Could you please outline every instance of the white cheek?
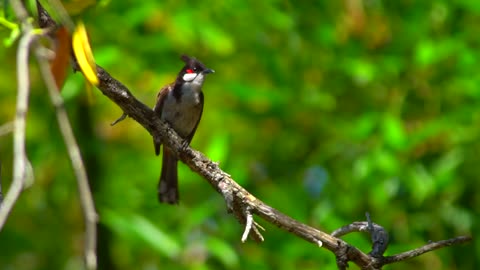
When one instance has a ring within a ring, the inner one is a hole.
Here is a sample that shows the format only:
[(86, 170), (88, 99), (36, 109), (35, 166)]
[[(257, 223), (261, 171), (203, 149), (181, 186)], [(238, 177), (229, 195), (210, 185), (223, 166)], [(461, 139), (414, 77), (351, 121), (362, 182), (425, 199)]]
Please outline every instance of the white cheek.
[(186, 81), (191, 81), (198, 75), (195, 73), (187, 73), (183, 75), (183, 80)]

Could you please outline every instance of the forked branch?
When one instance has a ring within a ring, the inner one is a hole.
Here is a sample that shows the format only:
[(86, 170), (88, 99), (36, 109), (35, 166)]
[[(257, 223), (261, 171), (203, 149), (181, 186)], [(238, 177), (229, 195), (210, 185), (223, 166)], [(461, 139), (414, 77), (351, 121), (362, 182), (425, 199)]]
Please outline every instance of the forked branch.
[[(429, 244), (423, 247), (393, 256), (386, 257), (382, 255), (388, 244), (388, 237), (385, 239), (385, 230), (378, 225), (370, 221), (353, 224), (342, 232), (359, 231), (366, 231), (371, 234), (373, 242), (372, 252), (368, 254), (363, 252), (334, 235), (341, 235), (342, 229), (332, 235), (319, 230), (297, 221), (262, 202), (236, 183), (230, 175), (220, 169), (217, 163), (213, 162), (201, 153), (190, 148), (183, 147), (182, 141), (172, 129), (158, 118), (150, 108), (135, 98), (126, 86), (114, 78), (102, 68), (97, 65), (97, 74), (100, 82), (98, 89), (121, 108), (124, 113), (144, 127), (152, 136), (161, 138), (163, 143), (169, 147), (179, 159), (209, 182), (212, 187), (224, 197), (228, 208), (246, 229), (242, 241), (248, 236), (260, 242), (263, 238), (259, 233), (260, 226), (253, 221), (254, 214), (284, 230), (314, 244), (318, 247), (323, 247), (335, 254), (339, 269), (345, 269), (350, 261), (363, 269), (381, 269), (383, 265), (407, 259), (441, 247), (470, 241), (472, 237), (464, 236)], [(45, 10), (40, 10), (39, 23), (42, 27), (55, 27), (55, 23)]]

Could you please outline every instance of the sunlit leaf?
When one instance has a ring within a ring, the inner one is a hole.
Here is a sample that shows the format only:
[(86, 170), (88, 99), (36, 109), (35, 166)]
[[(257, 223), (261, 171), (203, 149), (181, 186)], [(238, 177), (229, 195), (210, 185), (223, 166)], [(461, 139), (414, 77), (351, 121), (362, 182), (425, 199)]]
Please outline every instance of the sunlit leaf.
[(75, 30), (73, 34), (73, 50), (79, 66), (86, 79), (92, 84), (96, 86), (99, 82), (96, 72), (96, 65), (93, 56), (85, 27), (83, 23), (79, 23)]

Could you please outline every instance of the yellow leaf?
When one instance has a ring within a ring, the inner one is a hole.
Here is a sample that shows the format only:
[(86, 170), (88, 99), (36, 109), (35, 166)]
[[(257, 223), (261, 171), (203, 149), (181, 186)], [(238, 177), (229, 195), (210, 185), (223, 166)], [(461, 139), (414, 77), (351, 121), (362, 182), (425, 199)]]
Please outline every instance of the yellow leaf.
[(95, 62), (88, 39), (87, 33), (84, 25), (80, 22), (77, 26), (73, 34), (73, 42), (72, 40), (74, 54), (77, 60), (77, 62), (82, 72), (88, 81), (92, 84), (96, 86), (100, 83), (96, 74), (96, 66)]

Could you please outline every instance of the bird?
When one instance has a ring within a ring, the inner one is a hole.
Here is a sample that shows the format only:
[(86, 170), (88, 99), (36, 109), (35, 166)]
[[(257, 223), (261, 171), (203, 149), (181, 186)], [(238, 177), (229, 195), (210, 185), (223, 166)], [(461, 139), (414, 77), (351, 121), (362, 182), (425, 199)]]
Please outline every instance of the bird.
[[(181, 55), (181, 59), (185, 64), (178, 74), (174, 82), (164, 86), (159, 92), (153, 110), (159, 117), (170, 125), (184, 141), (184, 146), (187, 147), (190, 143), (195, 133), (201, 118), (203, 112), (204, 100), (202, 89), (206, 75), (215, 72), (213, 69), (208, 68), (196, 58), (185, 55)], [(163, 146), (162, 166), (161, 173), (158, 185), (158, 199), (161, 203), (178, 204), (179, 200), (177, 166), (178, 160), (170, 148)], [(159, 138), (154, 138), (155, 155), (159, 155), (162, 142)]]

